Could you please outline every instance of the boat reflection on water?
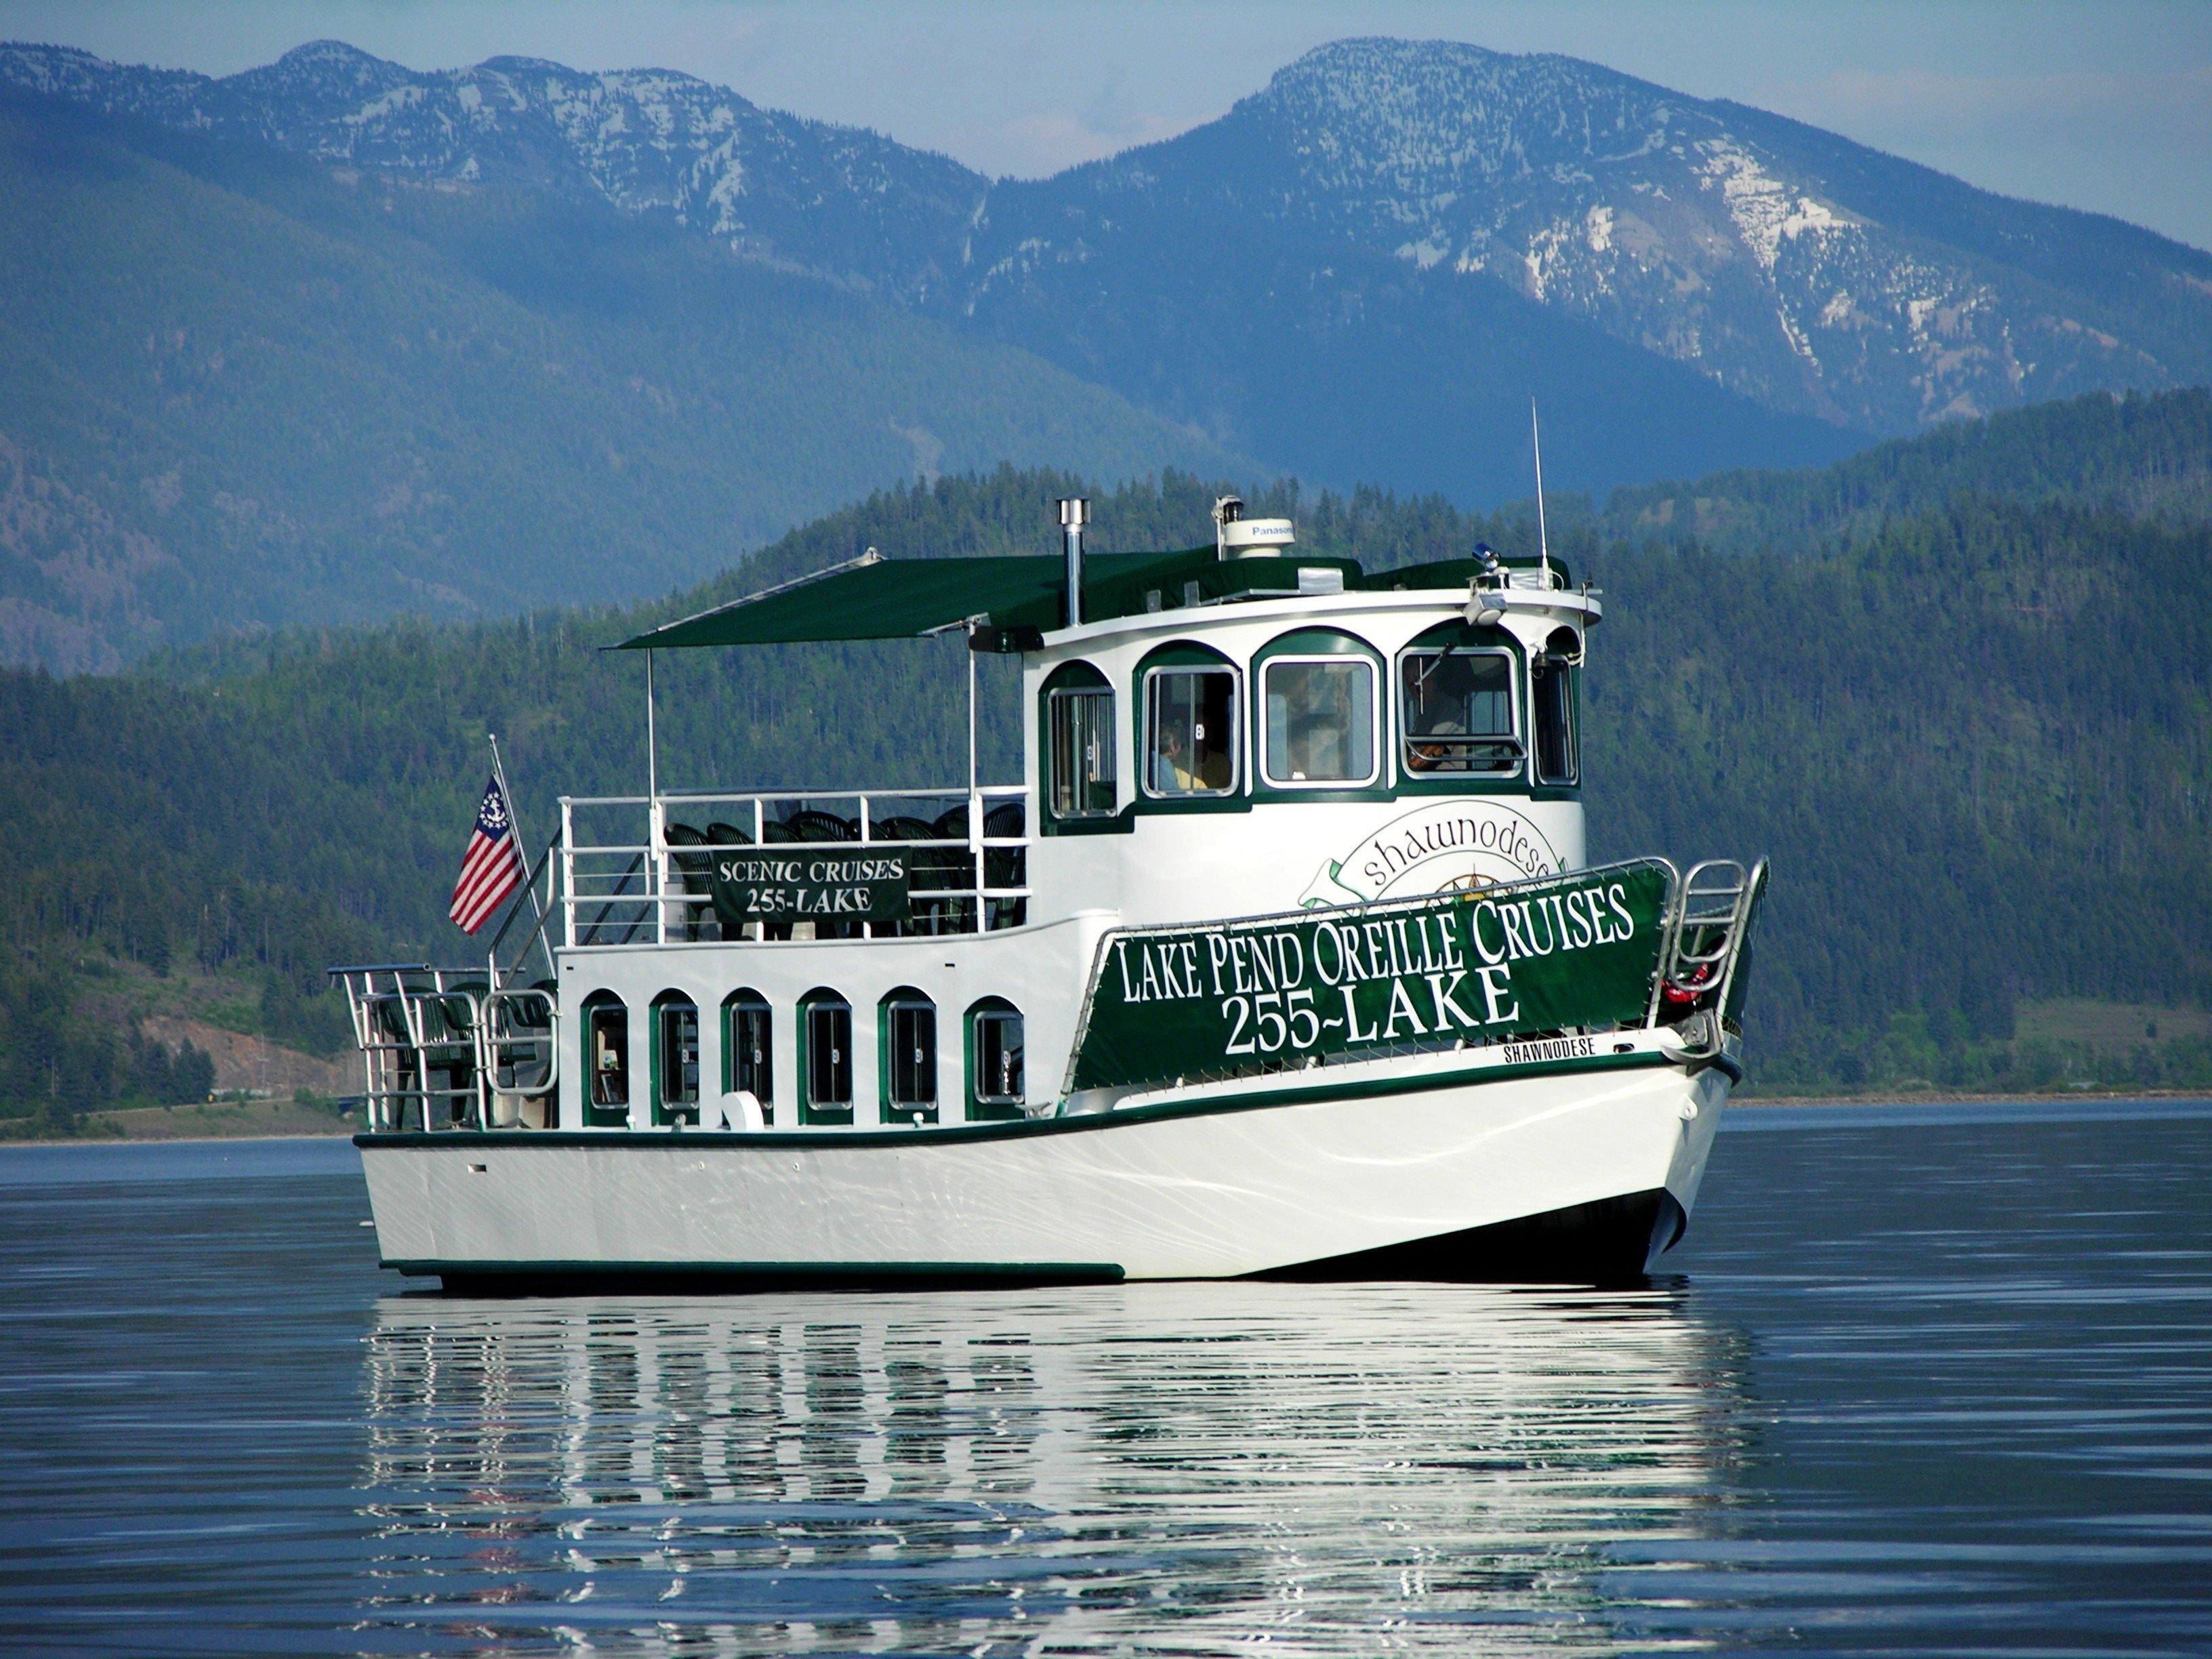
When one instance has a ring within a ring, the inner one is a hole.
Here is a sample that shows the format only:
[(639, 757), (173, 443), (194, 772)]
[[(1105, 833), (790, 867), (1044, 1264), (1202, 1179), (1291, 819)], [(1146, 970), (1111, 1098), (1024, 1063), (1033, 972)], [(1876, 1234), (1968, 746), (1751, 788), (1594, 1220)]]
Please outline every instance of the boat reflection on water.
[(362, 1635), (419, 1645), (696, 1654), (776, 1651), (1210, 1652), (1255, 1644), (1296, 1652), (1609, 1650), (1642, 1626), (1632, 1576), (1611, 1571), (1611, 1547), (1690, 1535), (1716, 1500), (1742, 1422), (1735, 1339), (1688, 1313), (1674, 1290), (1607, 1292), (1250, 1285), (1143, 1286), (981, 1297), (501, 1301), (394, 1297), (380, 1303), (367, 1343), (368, 1443), (361, 1502), (377, 1536), (359, 1610)]

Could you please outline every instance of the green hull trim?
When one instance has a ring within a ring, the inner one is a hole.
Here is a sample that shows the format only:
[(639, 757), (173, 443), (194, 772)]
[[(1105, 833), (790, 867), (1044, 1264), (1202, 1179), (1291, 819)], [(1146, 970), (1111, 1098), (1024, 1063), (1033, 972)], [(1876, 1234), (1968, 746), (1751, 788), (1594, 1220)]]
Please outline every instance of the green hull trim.
[(1044, 1262), (869, 1261), (842, 1263), (767, 1261), (708, 1262), (652, 1261), (383, 1260), (380, 1266), (410, 1277), (437, 1276), (447, 1281), (447, 1288), (478, 1287), (489, 1291), (617, 1288), (634, 1291), (653, 1284), (692, 1290), (726, 1287), (756, 1289), (904, 1289), (951, 1286), (990, 1287), (1119, 1284), (1127, 1277), (1117, 1263)]
[[(1303, 1083), (1217, 1099), (1158, 1103), (1070, 1116), (918, 1127), (852, 1130), (719, 1131), (698, 1129), (593, 1132), (514, 1129), (360, 1133), (353, 1141), (362, 1150), (497, 1147), (511, 1151), (616, 1147), (683, 1151), (712, 1146), (786, 1151), (796, 1147), (874, 1147), (961, 1145), (1042, 1135), (1094, 1133), (1169, 1120), (1423, 1092), (1483, 1082), (1516, 1082), (1553, 1076), (1662, 1068), (1679, 1065), (1662, 1054), (1648, 1051), (1510, 1066), (1474, 1066), (1454, 1071), (1350, 1081)], [(1710, 1063), (1740, 1081), (1741, 1069), (1723, 1055)]]

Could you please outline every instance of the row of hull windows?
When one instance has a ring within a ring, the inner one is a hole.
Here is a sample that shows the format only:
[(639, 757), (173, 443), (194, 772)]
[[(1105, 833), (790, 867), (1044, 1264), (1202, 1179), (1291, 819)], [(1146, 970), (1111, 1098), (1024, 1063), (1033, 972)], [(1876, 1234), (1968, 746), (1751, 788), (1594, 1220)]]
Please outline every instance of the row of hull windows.
[[(1530, 660), (1528, 719), (1522, 721), (1512, 653), (1486, 646), (1408, 648), (1398, 659), (1398, 722), (1401, 768), (1414, 777), (1509, 779), (1528, 772), (1540, 787), (1571, 787), (1578, 778), (1572, 650), (1539, 653)], [(1382, 716), (1376, 664), (1364, 656), (1279, 656), (1260, 664), (1259, 777), (1273, 788), (1361, 788), (1379, 783)], [(1153, 668), (1143, 676), (1143, 793), (1158, 799), (1226, 796), (1240, 791), (1240, 675), (1231, 667), (1180, 666)], [(1048, 692), (1048, 800), (1056, 817), (1110, 816), (1118, 801), (1114, 735), (1114, 691), (1103, 685), (1081, 685)]]
[[(647, 1022), (650, 1050), (641, 1066), (632, 1052), (630, 1010), (618, 1000), (601, 994), (586, 1001), (585, 1026), (587, 1127), (629, 1124), (635, 1080), (642, 1069), (654, 1124), (697, 1123), (701, 1121), (700, 1010), (689, 999), (665, 995), (653, 1003)], [(939, 1018), (934, 1003), (920, 993), (902, 991), (885, 998), (877, 1009), (881, 1115), (884, 1121), (920, 1124), (939, 1121)], [(811, 993), (799, 1002), (799, 1076), (793, 1091), (799, 1125), (842, 1125), (854, 1122), (854, 1009), (842, 997), (826, 990)], [(969, 1010), (965, 1019), (965, 1115), (969, 1119), (1019, 1118), (1025, 1100), (1024, 1021), (1018, 1009), (1000, 999), (984, 999)], [(763, 997), (739, 990), (721, 1004), (724, 1096), (749, 1096), (766, 1124), (776, 1123), (779, 1093), (774, 1056), (774, 1011)]]

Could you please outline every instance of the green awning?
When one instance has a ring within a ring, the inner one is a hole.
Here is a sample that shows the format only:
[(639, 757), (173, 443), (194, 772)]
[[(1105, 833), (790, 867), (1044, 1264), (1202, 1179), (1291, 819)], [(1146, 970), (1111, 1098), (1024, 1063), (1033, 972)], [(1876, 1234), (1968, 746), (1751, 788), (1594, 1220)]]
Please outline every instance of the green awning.
[[(670, 623), (625, 641), (617, 649), (638, 649), (923, 637), (975, 619), (998, 629), (1050, 630), (1062, 626), (1065, 576), (1060, 558), (1031, 556), (969, 556), (890, 560), (878, 555), (825, 570)], [(1348, 589), (1362, 586), (1359, 566), (1352, 560), (1301, 556), (1222, 561), (1211, 546), (1176, 552), (1086, 556), (1083, 608), (1087, 621), (1177, 608), (1192, 601), (1299, 591), (1301, 569), (1338, 571)]]
[(1037, 556), (960, 556), (893, 561), (878, 556), (831, 568), (663, 626), (623, 642), (624, 649), (921, 637), (980, 617), (1016, 608), (1049, 611), (1056, 622), (1064, 576), (1060, 560)]

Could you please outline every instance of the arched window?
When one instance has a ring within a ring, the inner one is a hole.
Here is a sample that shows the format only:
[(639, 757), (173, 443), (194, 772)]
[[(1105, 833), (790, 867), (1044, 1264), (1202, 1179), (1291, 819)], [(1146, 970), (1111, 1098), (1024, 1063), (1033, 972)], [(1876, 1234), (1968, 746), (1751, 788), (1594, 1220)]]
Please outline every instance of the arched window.
[(920, 1124), (938, 1121), (938, 1058), (935, 1005), (924, 993), (902, 987), (886, 996), (880, 1006), (881, 1060), (879, 1067), (884, 1117)]
[(1407, 782), (1501, 781), (1521, 775), (1526, 757), (1515, 669), (1517, 656), (1510, 636), (1499, 630), (1452, 623), (1423, 634), (1398, 657), (1401, 763)]
[(836, 991), (819, 988), (801, 999), (802, 1038), (800, 1051), (801, 1122), (813, 1124), (851, 1124), (853, 1118), (852, 1010), (848, 1002)]
[(1536, 761), (1536, 782), (1544, 786), (1572, 787), (1578, 780), (1576, 669), (1583, 655), (1582, 638), (1573, 629), (1557, 628), (1531, 662), (1531, 716)]
[(680, 1122), (696, 1125), (700, 1121), (699, 1024), (697, 1006), (687, 994), (671, 989), (656, 997), (651, 1006), (651, 1103), (653, 1121), (657, 1126)]
[(1377, 732), (1381, 713), (1381, 661), (1370, 647), (1335, 629), (1301, 629), (1272, 640), (1255, 658), (1253, 672), (1257, 684), (1259, 780), (1267, 788), (1295, 791), (1361, 789), (1380, 781), (1382, 759)]
[(1011, 1003), (999, 997), (980, 1000), (969, 1010), (967, 1048), (968, 1114), (970, 1119), (1010, 1119), (1025, 1115), (1024, 1029), (1022, 1013)]
[(750, 1092), (761, 1105), (764, 1121), (774, 1123), (773, 1015), (766, 999), (749, 988), (732, 992), (723, 1002), (722, 1088), (725, 1095)]
[(1117, 793), (1113, 690), (1103, 675), (1086, 662), (1064, 664), (1048, 678), (1043, 690), (1046, 764), (1043, 785), (1047, 810), (1055, 819), (1077, 820), (1111, 817), (1116, 809)]
[(1144, 706), (1142, 786), (1144, 793), (1156, 799), (1197, 799), (1231, 797), (1239, 792), (1238, 674), (1227, 659), (1208, 648), (1184, 642), (1162, 647), (1149, 656), (1141, 672)]
[(626, 1006), (611, 992), (598, 992), (586, 998), (584, 1004), (585, 1123), (592, 1127), (619, 1127), (628, 1124), (630, 1094), (629, 1018)]

